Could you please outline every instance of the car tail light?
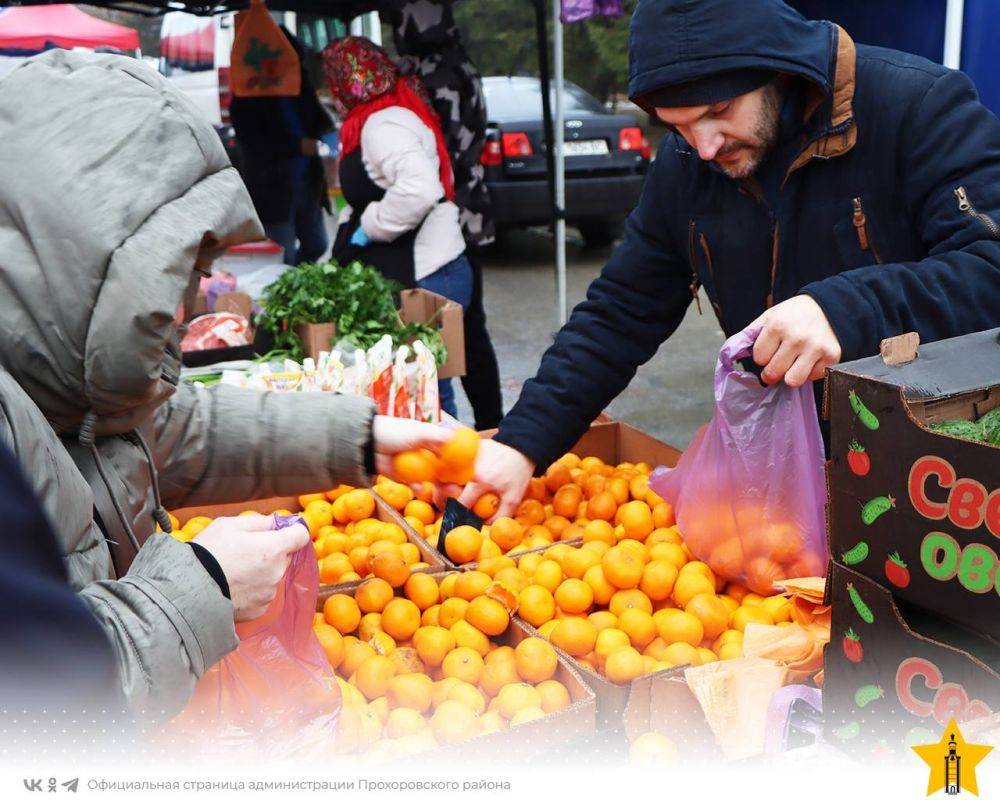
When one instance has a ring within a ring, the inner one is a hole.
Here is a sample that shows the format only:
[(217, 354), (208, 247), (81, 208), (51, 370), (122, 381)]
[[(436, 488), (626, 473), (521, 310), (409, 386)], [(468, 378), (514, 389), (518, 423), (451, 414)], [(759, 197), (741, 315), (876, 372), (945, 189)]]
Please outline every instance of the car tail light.
[(648, 159), (650, 156), (650, 146), (640, 127), (627, 127), (620, 130), (619, 137), (619, 150), (624, 151), (639, 151), (642, 157)]
[(230, 107), (232, 96), (230, 85), (230, 67), (219, 67), (217, 71), (220, 113), (220, 119), (223, 124), (229, 124), (231, 120), (230, 115)]
[(533, 155), (532, 147), (529, 139), (526, 133), (520, 132), (502, 133), (502, 150), (504, 158), (511, 159), (524, 157)]
[(485, 166), (493, 167), (502, 165), (502, 153), (500, 140), (495, 139), (486, 139), (481, 157), (481, 163)]

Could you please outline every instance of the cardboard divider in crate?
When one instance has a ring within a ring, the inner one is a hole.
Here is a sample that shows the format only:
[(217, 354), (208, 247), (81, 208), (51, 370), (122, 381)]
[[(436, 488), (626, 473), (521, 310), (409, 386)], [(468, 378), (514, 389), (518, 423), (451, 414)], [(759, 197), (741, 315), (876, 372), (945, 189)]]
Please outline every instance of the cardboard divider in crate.
[[(642, 676), (627, 684), (618, 684), (593, 670), (580, 666), (576, 658), (561, 648), (553, 645), (560, 658), (574, 665), (596, 699), (596, 718), (598, 730), (619, 730), (624, 726), (626, 734), (631, 739), (651, 730), (659, 732), (683, 744), (685, 754), (698, 755), (709, 755), (717, 753), (713, 735), (697, 701), (687, 684), (684, 675), (685, 665)], [(536, 636), (540, 635), (534, 627), (520, 619), (521, 624)]]
[[(510, 553), (506, 554), (517, 564), (524, 556), (531, 554), (543, 554), (557, 544), (564, 544), (574, 547), (578, 547), (582, 545), (583, 541), (582, 537), (576, 537), (572, 539), (564, 541), (556, 541), (552, 543), (514, 553)], [(481, 569), (481, 562), (473, 562), (456, 567), (458, 571), (475, 571)]]
[[(172, 512), (182, 525), (193, 517), (204, 516), (214, 519), (219, 517), (234, 516), (244, 511), (255, 511), (262, 514), (270, 514), (281, 509), (289, 510), (295, 513), (300, 507), (296, 496), (285, 496), (234, 503), (184, 507)], [(420, 552), (421, 562), (428, 565), (425, 571), (435, 574), (446, 570), (448, 566), (443, 557), (420, 536), (405, 521), (400, 514), (375, 493), (371, 492), (375, 500), (375, 516), (383, 522), (396, 524), (405, 532), (408, 541), (414, 544)], [(330, 589), (338, 590), (359, 585), (361, 580), (336, 584), (321, 585), (321, 594)]]
[[(466, 757), (481, 760), (501, 760), (508, 764), (510, 759), (533, 758), (550, 748), (563, 745), (578, 737), (587, 737), (596, 731), (597, 702), (594, 694), (571, 658), (555, 648), (558, 656), (557, 670), (553, 677), (566, 687), (570, 696), (570, 704), (563, 709), (508, 729), (480, 735), (459, 744), (444, 745), (431, 753), (434, 757), (443, 756), (450, 758)], [(538, 634), (533, 628), (515, 617), (503, 634), (491, 638), (497, 645), (515, 647), (524, 639)], [(322, 587), (317, 603), (317, 611), (322, 613), (324, 601), (333, 594), (354, 595), (359, 585), (342, 587)], [(451, 573), (437, 573), (432, 576), (439, 583)], [(397, 596), (403, 596), (400, 590), (396, 590)]]
[(979, 637), (894, 596), (886, 587), (843, 565), (832, 563), (828, 583), (832, 609), (831, 641), (825, 652), (824, 723), (826, 740), (869, 761), (873, 752), (886, 759), (912, 757), (911, 746), (939, 741), (941, 729), (954, 717), (960, 726), (1000, 711), (1000, 648), (983, 637)]

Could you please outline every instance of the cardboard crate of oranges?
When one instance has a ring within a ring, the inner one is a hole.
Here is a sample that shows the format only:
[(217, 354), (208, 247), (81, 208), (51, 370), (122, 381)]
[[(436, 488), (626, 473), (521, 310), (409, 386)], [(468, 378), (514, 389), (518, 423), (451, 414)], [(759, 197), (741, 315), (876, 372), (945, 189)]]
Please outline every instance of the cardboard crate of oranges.
[(414, 574), (396, 591), (385, 580), (373, 577), (346, 591), (321, 591), (313, 627), (336, 674), (344, 697), (337, 751), (346, 756), (376, 760), (412, 757), (447, 745), (449, 753), (504, 758), (533, 755), (554, 744), (561, 744), (594, 731), (596, 707), (594, 695), (569, 663), (561, 659), (552, 646), (510, 615), (514, 596), (480, 573), (452, 573), (445, 575)]
[[(513, 518), (501, 518), (479, 528), (464, 525), (447, 533), (447, 554), (467, 571), (465, 580), (500, 584), (517, 597), (516, 614), (582, 668), (584, 678), (597, 695), (600, 720), (607, 725), (621, 722), (633, 683), (655, 675), (684, 684), (683, 668), (742, 656), (743, 629), (750, 623), (791, 626), (791, 605), (776, 586), (769, 597), (718, 577), (707, 564), (696, 559), (685, 544), (671, 506), (647, 487), (648, 476), (655, 465), (676, 463), (678, 451), (618, 422), (593, 426), (573, 450), (550, 466), (543, 477), (534, 478)], [(436, 548), (441, 516), (412, 506), (424, 514), (418, 530)], [(696, 702), (684, 686), (688, 703), (678, 704), (685, 725), (698, 717)], [(491, 515), (494, 499), (486, 497), (476, 512)]]
[(299, 514), (309, 528), (319, 566), (321, 586), (351, 586), (371, 575), (383, 577), (394, 586), (401, 586), (414, 571), (440, 572), (447, 567), (444, 559), (402, 519), (392, 506), (371, 490), (340, 486), (325, 493), (288, 497), (281, 497), (236, 504), (189, 507), (172, 512), (173, 535), (188, 542), (215, 518), (243, 514)]

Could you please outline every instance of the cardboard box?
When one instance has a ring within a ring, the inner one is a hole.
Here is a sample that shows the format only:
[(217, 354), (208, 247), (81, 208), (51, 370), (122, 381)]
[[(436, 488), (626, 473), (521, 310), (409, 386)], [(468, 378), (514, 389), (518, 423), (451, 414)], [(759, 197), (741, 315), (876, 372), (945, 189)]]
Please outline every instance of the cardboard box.
[(824, 739), (851, 753), (869, 760), (874, 752), (886, 757), (913, 758), (909, 746), (938, 740), (940, 730), (953, 716), (960, 725), (1000, 710), (1000, 648), (981, 637), (977, 637), (897, 599), (886, 587), (843, 565), (832, 562), (828, 589), (832, 605), (831, 641), (825, 652), (824, 711)]
[(832, 559), (888, 589), (895, 598), (1000, 644), (997, 577), (1000, 560), (1000, 447), (962, 439), (929, 429), (930, 422), (956, 418), (973, 419), (1000, 405), (1000, 328), (990, 331), (921, 346), (917, 358), (898, 364), (887, 364), (880, 355), (832, 368), (827, 377), (825, 407), (831, 421), (831, 460), (827, 463), (828, 497), (828, 539)]
[[(401, 291), (399, 315), (403, 324), (426, 323), (439, 330), (448, 354), (445, 364), (438, 367), (438, 378), (443, 379), (465, 375), (464, 327), (462, 309), (458, 303), (420, 288)], [(321, 351), (329, 351), (336, 338), (336, 325), (331, 323), (304, 323), (296, 326), (296, 332), (302, 340), (305, 357), (317, 358)]]
[(305, 357), (316, 359), (321, 351), (330, 351), (336, 336), (336, 323), (303, 323), (296, 326), (295, 331), (302, 341)]
[(681, 755), (686, 759), (692, 758), (696, 760), (722, 757), (722, 752), (717, 744), (700, 704), (688, 685), (684, 674), (686, 666), (679, 667), (642, 677), (631, 684), (623, 712), (624, 733), (630, 742), (646, 732), (656, 732), (665, 735), (677, 744)]
[[(517, 727), (479, 736), (464, 743), (442, 747), (420, 757), (424, 761), (428, 755), (434, 758), (463, 758), (509, 763), (513, 760), (532, 758), (555, 745), (562, 745), (574, 739), (589, 736), (596, 730), (596, 699), (571, 661), (560, 655), (555, 678), (567, 687), (571, 700), (570, 706)], [(499, 644), (514, 647), (524, 639), (535, 634), (532, 628), (515, 617), (505, 633), (492, 639)], [(345, 594), (353, 596), (357, 585), (348, 588), (322, 592), (318, 600), (317, 611), (322, 611), (323, 600), (331, 594)], [(447, 573), (439, 573), (434, 576), (439, 584)]]
[(446, 362), (438, 368), (438, 377), (442, 379), (462, 376), (466, 373), (463, 314), (461, 305), (438, 294), (418, 288), (401, 291), (400, 299), (400, 316), (404, 324), (415, 323), (426, 323), (439, 330), (448, 354)]
[[(287, 496), (236, 503), (186, 507), (172, 512), (178, 519), (182, 525), (188, 520), (196, 516), (206, 516), (212, 518), (227, 516), (234, 516), (245, 510), (252, 510), (264, 514), (269, 514), (279, 509), (286, 509), (294, 512), (300, 508), (297, 497)], [(401, 516), (380, 497), (372, 492), (376, 502), (376, 516), (384, 522), (394, 523), (403, 529), (409, 541), (415, 544), (420, 552), (422, 561), (430, 566), (428, 570), (433, 575), (445, 570), (447, 565), (443, 558), (403, 520)], [(360, 580), (332, 585), (320, 585), (320, 595), (323, 599), (330, 594), (359, 585)]]
[(623, 462), (645, 462), (654, 467), (662, 465), (672, 467), (677, 464), (681, 451), (623, 422), (599, 422), (592, 425), (570, 451), (580, 456), (596, 456), (609, 464), (616, 465)]
[[(662, 465), (674, 467), (681, 456), (681, 451), (623, 422), (609, 420), (603, 413), (597, 419), (569, 451), (581, 457), (595, 456), (610, 464), (615, 465), (624, 462), (645, 462), (654, 467)], [(491, 438), (497, 433), (497, 429), (480, 430), (480, 438)]]

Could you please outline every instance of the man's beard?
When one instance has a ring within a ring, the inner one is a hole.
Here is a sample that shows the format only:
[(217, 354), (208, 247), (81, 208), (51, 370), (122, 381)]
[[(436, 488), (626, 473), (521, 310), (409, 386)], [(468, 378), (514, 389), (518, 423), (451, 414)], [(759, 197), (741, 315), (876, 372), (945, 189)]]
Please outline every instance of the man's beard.
[(736, 142), (723, 149), (718, 155), (725, 155), (727, 151), (732, 152), (748, 146), (753, 148), (752, 153), (746, 161), (730, 167), (718, 162), (719, 168), (729, 177), (735, 180), (740, 180), (750, 177), (767, 157), (777, 140), (780, 126), (781, 92), (776, 82), (772, 82), (765, 89), (762, 95), (760, 115), (751, 140), (747, 142)]

